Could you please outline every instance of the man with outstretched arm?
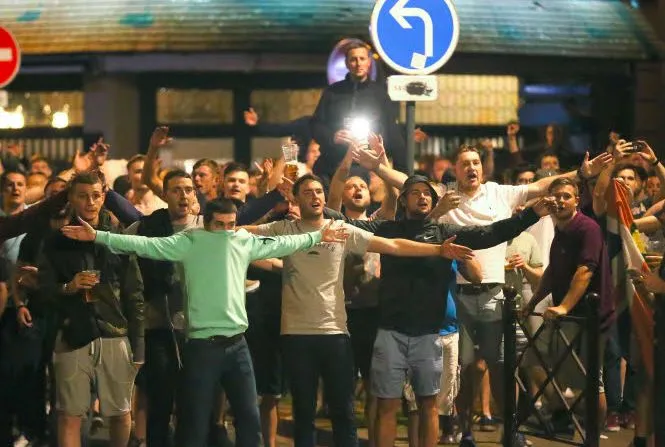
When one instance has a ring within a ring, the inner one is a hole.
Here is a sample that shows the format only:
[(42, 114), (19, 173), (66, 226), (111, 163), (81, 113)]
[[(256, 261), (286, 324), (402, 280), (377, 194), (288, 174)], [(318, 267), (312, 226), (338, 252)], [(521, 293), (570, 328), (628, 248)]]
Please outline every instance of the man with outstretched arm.
[[(451, 260), (443, 258), (400, 258), (386, 254), (381, 257), (382, 274), (379, 285), (379, 330), (374, 346), (371, 371), (372, 392), (378, 397), (378, 415), (375, 438), (379, 447), (392, 446), (395, 438), (396, 420), (407, 369), (418, 402), (420, 446), (435, 446), (438, 440), (438, 410), (436, 397), (439, 392), (443, 358), (441, 348), (437, 346), (439, 331), (443, 324), (443, 317), (446, 313), (447, 297), (452, 279)], [(475, 250), (494, 246), (515, 237), (553, 209), (553, 200), (546, 199), (510, 218), (485, 226), (462, 226), (451, 224), (440, 224), (430, 218), (432, 210), (438, 203), (438, 194), (425, 176), (414, 175), (405, 180), (399, 200), (403, 217), (396, 221), (348, 221), (353, 225), (387, 238), (402, 238), (436, 244), (454, 237), (456, 242)], [(450, 196), (446, 195), (442, 200), (450, 201)]]
[(305, 234), (270, 238), (252, 236), (245, 231), (235, 231), (237, 207), (228, 199), (219, 199), (208, 203), (204, 216), (204, 230), (184, 231), (168, 237), (149, 238), (142, 236), (120, 235), (96, 230), (82, 221), (80, 226), (66, 226), (61, 230), (66, 236), (76, 240), (93, 241), (120, 253), (133, 253), (141, 257), (178, 262), (183, 264), (188, 291), (188, 301), (186, 305), (188, 340), (184, 349), (184, 366), (181, 379), (182, 387), (177, 409), (176, 445), (184, 447), (206, 447), (208, 421), (214, 402), (216, 384), (220, 382), (226, 391), (235, 416), (236, 433), (236, 446), (259, 447), (261, 434), (253, 369), (248, 348), (243, 335), (248, 325), (245, 307), (245, 278), (248, 265), (253, 260), (286, 256), (299, 250), (308, 249), (321, 242), (333, 245), (344, 240), (345, 232), (324, 227)]
[[(282, 346), (290, 380), (295, 425), (294, 432), (295, 447), (312, 447), (316, 445), (314, 428), (317, 387), (320, 376), (323, 380), (333, 431), (334, 445), (341, 447), (354, 447), (358, 444), (353, 404), (355, 383), (353, 355), (347, 328), (344, 288), (344, 259), (350, 254), (361, 255), (370, 252), (404, 256), (433, 258), (443, 256), (453, 259), (469, 259), (471, 249), (453, 244), (451, 240), (441, 241), (438, 245), (402, 239), (386, 239), (341, 222), (332, 225), (339, 225), (349, 236), (343, 244), (319, 244), (309, 250), (288, 256), (284, 259), (282, 299)], [(321, 179), (313, 175), (305, 175), (295, 182), (293, 192), (301, 213), (301, 221), (280, 221), (246, 229), (267, 236), (286, 234), (298, 234), (324, 227), (331, 221), (324, 218), (325, 195)]]

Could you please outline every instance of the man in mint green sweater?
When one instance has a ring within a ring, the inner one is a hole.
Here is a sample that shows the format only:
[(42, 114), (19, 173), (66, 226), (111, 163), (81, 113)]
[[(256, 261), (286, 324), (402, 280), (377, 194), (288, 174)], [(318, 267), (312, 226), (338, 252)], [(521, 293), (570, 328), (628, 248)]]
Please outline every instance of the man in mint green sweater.
[(85, 241), (93, 241), (106, 246), (116, 253), (133, 254), (150, 259), (183, 262), (188, 299), (185, 307), (188, 340), (185, 346), (176, 432), (176, 445), (183, 447), (205, 447), (209, 418), (214, 402), (216, 383), (220, 382), (226, 391), (236, 419), (236, 446), (260, 446), (260, 425), (253, 368), (248, 348), (243, 336), (248, 324), (245, 306), (245, 278), (249, 263), (255, 260), (287, 256), (297, 251), (310, 248), (321, 242), (330, 243), (342, 242), (346, 236), (345, 230), (328, 228), (299, 235), (271, 237), (257, 237), (243, 230), (235, 231), (236, 207), (229, 199), (219, 199), (207, 204), (204, 216), (204, 230), (184, 231), (168, 237), (153, 238), (115, 234), (96, 230), (81, 220), (81, 226), (64, 226), (61, 231), (69, 238)]

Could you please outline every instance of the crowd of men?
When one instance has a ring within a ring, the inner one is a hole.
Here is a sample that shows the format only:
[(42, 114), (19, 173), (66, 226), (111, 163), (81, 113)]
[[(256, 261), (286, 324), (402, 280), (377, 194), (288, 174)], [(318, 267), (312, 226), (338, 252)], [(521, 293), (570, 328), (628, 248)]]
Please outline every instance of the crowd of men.
[[(598, 156), (581, 155), (577, 166), (561, 171), (562, 152), (552, 127), (540, 152), (522, 151), (517, 143), (518, 123), (506, 128), (512, 166), (497, 184), (492, 146), (462, 146), (448, 158), (422, 159), (416, 175), (405, 175), (404, 138), (384, 88), (367, 78), (372, 60), (367, 47), (358, 43), (347, 48), (348, 78), (326, 89), (315, 112), (282, 132), (300, 147), (299, 173), (291, 178), (282, 156), (262, 161), (254, 171), (240, 164), (198, 160), (191, 173), (160, 165), (160, 152), (171, 143), (166, 127), (155, 129), (146, 152), (127, 161), (127, 174), (110, 183), (104, 174), (110, 147), (101, 137), (77, 154), (70, 169), (54, 175), (47, 159), (22, 160), (16, 146), (3, 154), (0, 293), (0, 445), (79, 447), (95, 427), (108, 421), (111, 446), (198, 447), (228, 443), (223, 420), (233, 418), (236, 446), (276, 446), (280, 398), (288, 391), (292, 400), (295, 446), (316, 446), (315, 419), (322, 413), (332, 421), (334, 446), (358, 446), (355, 394), (359, 376), (363, 384), (370, 446), (393, 447), (397, 432), (397, 416), (404, 403), (409, 417), (409, 445), (425, 447), (442, 443), (474, 447), (473, 430), (495, 431), (504, 397), (503, 337), (502, 318), (505, 285), (516, 288), (527, 331), (533, 335), (541, 325), (557, 327), (573, 340), (583, 327), (561, 317), (586, 317), (585, 296), (592, 291), (600, 296), (600, 409), (606, 430), (635, 429), (634, 446), (643, 447), (651, 434), (652, 383), (635, 351), (630, 317), (616, 296), (630, 281), (649, 292), (665, 294), (663, 272), (612, 278), (605, 232), (606, 190), (616, 178), (628, 189), (640, 240), (657, 252), (663, 239), (661, 225), (665, 169), (646, 142), (627, 142), (614, 133)], [(537, 343), (529, 348), (522, 365), (532, 397), (547, 378), (540, 358), (556, 359), (567, 350), (554, 332), (543, 331)], [(572, 421), (561, 400), (548, 388), (536, 405), (546, 408), (556, 432), (570, 432)], [(585, 388), (584, 377), (567, 363), (556, 378), (573, 392)], [(369, 122), (370, 134), (360, 137), (348, 124), (359, 114)], [(260, 130), (259, 116), (251, 109), (245, 114), (246, 124)], [(529, 442), (518, 433), (511, 441), (517, 447)]]

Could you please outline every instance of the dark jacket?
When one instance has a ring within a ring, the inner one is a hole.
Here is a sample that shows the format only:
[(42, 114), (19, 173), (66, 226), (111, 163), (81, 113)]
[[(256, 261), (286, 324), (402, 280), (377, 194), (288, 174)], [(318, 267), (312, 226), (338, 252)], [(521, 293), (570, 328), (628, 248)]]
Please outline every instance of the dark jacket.
[(397, 105), (391, 102), (385, 85), (370, 80), (360, 83), (351, 81), (349, 74), (345, 80), (335, 83), (325, 89), (318, 104), (312, 119), (312, 134), (314, 138), (321, 146), (321, 154), (314, 168), (315, 174), (331, 178), (347, 151), (346, 146), (334, 144), (334, 136), (337, 131), (347, 128), (346, 121), (358, 117), (369, 120), (371, 129), (374, 133), (383, 135), (384, 144), (389, 155), (393, 157), (395, 169), (402, 171), (407, 171), (407, 161), (405, 155), (405, 141), (397, 125)]
[[(144, 295), (146, 302), (156, 298), (160, 299), (172, 292), (173, 288), (177, 286), (174, 274), (175, 270), (173, 262), (167, 261), (160, 261), (144, 258), (138, 258), (138, 262), (141, 272), (144, 284)], [(137, 233), (139, 235), (149, 237), (165, 237), (173, 235), (174, 231), (169, 214), (168, 209), (160, 209), (147, 216), (141, 218)]]
[[(145, 301), (160, 309), (173, 321), (173, 316), (178, 312), (182, 312), (184, 308), (182, 287), (176, 276), (175, 263), (168, 261), (161, 261), (138, 257), (138, 262), (143, 280)], [(137, 231), (138, 235), (149, 237), (168, 237), (175, 233), (168, 209), (160, 209), (147, 216), (142, 217)]]
[[(42, 298), (55, 300), (61, 319), (60, 326), (64, 340), (71, 349), (81, 348), (98, 337), (109, 338), (128, 336), (132, 348), (135, 362), (142, 362), (144, 357), (143, 332), (143, 284), (136, 258), (113, 254), (107, 247), (90, 242), (84, 242), (68, 239), (59, 232), (54, 232), (45, 238), (43, 250), (38, 263)], [(100, 270), (100, 282), (92, 291), (95, 301), (87, 303), (82, 292), (71, 295), (62, 294), (62, 286), (73, 279), (77, 273), (88, 269)], [(98, 229), (107, 231), (120, 232), (112, 223), (110, 212), (101, 210)]]
[[(416, 258), (381, 255), (381, 277), (379, 288), (380, 328), (397, 331), (410, 336), (416, 336), (439, 333), (444, 323), (446, 312), (448, 291), (453, 277), (451, 266), (452, 260), (440, 257), (424, 257)], [(371, 221), (349, 220), (352, 225), (373, 232), (378, 236), (392, 239), (399, 238), (434, 244), (440, 244), (456, 234), (455, 244), (463, 245), (475, 250), (488, 248), (512, 239), (537, 222), (539, 218), (532, 209), (528, 209), (512, 217), (486, 226), (462, 226), (447, 224), (440, 224), (427, 220)]]

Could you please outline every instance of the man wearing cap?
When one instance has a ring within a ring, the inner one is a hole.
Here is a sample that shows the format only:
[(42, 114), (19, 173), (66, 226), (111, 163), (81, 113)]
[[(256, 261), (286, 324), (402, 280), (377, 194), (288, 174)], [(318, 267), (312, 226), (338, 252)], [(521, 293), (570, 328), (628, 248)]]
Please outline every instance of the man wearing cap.
[[(378, 397), (378, 417), (375, 438), (377, 447), (394, 445), (396, 430), (396, 414), (400, 407), (402, 390), (408, 374), (420, 408), (419, 446), (436, 446), (438, 439), (438, 412), (436, 396), (439, 392), (442, 367), (442, 348), (439, 341), (439, 332), (446, 314), (447, 296), (452, 277), (450, 260), (431, 257), (425, 258), (397, 257), (390, 255), (381, 255), (382, 273), (379, 288), (379, 329), (374, 347), (371, 369), (372, 393)], [(397, 221), (349, 221), (354, 225), (386, 238), (401, 238), (437, 244), (456, 236), (456, 242), (474, 249), (492, 247), (516, 236), (550, 212), (552, 201), (545, 199), (516, 215), (485, 227), (439, 224), (427, 218), (438, 201), (438, 195), (425, 176), (416, 175), (407, 178), (403, 186), (399, 202), (402, 219)]]

